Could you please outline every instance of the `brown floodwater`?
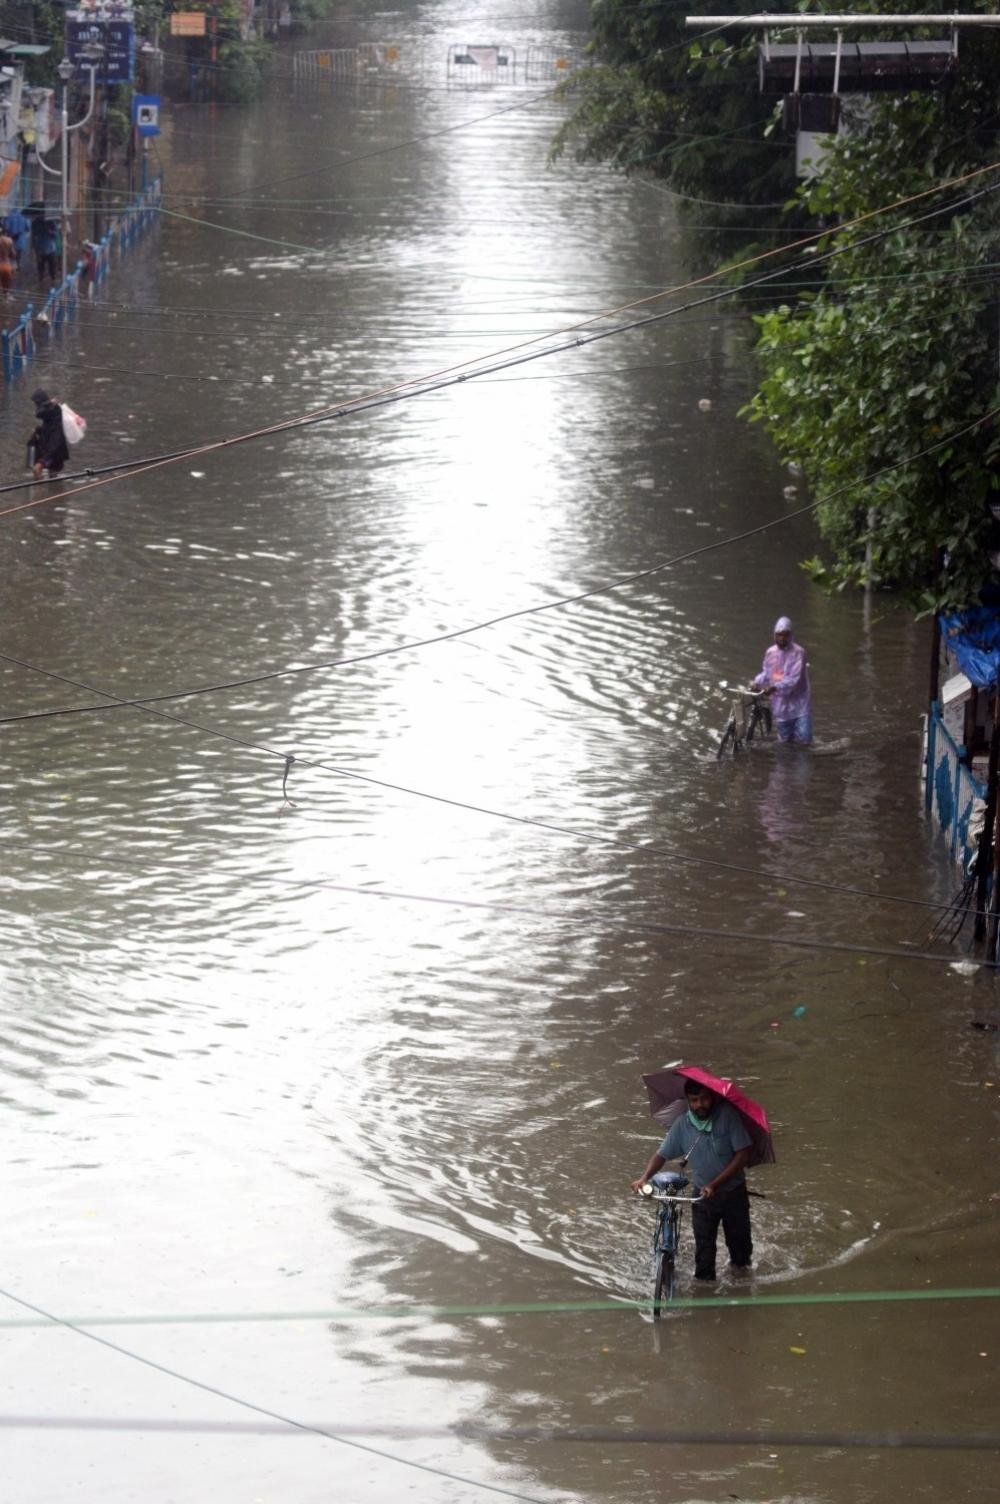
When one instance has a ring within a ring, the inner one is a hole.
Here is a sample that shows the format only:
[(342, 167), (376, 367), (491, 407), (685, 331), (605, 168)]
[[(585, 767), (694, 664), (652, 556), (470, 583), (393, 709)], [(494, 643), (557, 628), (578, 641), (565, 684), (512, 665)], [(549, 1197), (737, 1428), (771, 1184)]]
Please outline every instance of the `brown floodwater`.
[[(209, 686), (288, 668), (351, 661), (165, 704), (175, 721), (127, 708), (3, 727), (4, 889), (0, 1055), (4, 1132), (4, 1291), (67, 1317), (191, 1316), (197, 1320), (92, 1330), (181, 1375), (345, 1438), (307, 1436), (64, 1329), (4, 1327), (4, 1498), (15, 1504), (198, 1500), (379, 1504), (514, 1497), (596, 1504), (857, 1504), (986, 1498), (995, 1462), (988, 1450), (882, 1446), (891, 1433), (960, 1442), (996, 1429), (996, 1301), (940, 1298), (940, 1291), (995, 1284), (1000, 1191), (995, 1151), (999, 1081), (992, 982), (915, 958), (959, 878), (922, 814), (918, 724), (927, 689), (928, 631), (880, 600), (867, 631), (858, 598), (821, 594), (798, 566), (817, 546), (807, 517), (586, 600), (557, 602), (772, 520), (801, 502), (766, 438), (737, 416), (754, 383), (747, 315), (728, 302), (460, 386), (58, 497), (0, 522), (6, 624), (0, 663), (5, 716)], [(543, 335), (687, 279), (689, 240), (662, 190), (546, 156), (562, 109), (538, 87), (448, 88), (443, 63), (450, 43), (561, 44), (585, 23), (579, 7), (550, 0), (531, 16), (480, 18), (456, 3), (406, 16), (426, 40), (425, 71), (391, 86), (295, 95), (288, 79), (259, 107), (171, 109), (160, 146), (171, 214), (0, 401), (6, 477), (19, 477), (34, 385), (62, 393), (89, 418), (82, 461), (93, 467), (256, 429)], [(777, 1164), (755, 1172), (756, 1294), (795, 1297), (917, 1290), (927, 1301), (677, 1308), (656, 1326), (637, 1310), (529, 1308), (648, 1295), (649, 1214), (626, 1191), (657, 1140), (638, 1075), (681, 1057), (738, 1078), (775, 1120)], [(713, 759), (731, 687), (755, 672), (776, 615), (788, 612), (811, 653), (817, 744), (811, 752), (762, 745), (736, 763)], [(450, 641), (375, 655), (530, 607), (544, 608)], [(459, 1312), (401, 1319), (386, 1307), (457, 1306)]]

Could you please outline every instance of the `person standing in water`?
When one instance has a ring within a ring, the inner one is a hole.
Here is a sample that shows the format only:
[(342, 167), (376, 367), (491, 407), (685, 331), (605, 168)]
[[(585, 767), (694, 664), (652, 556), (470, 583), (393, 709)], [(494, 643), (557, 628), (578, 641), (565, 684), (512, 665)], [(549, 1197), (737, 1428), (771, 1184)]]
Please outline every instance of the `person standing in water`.
[(33, 475), (37, 478), (54, 478), (61, 472), (69, 457), (69, 451), (64, 432), (61, 407), (42, 389), (38, 389), (31, 395), (35, 406), (36, 426), (28, 441)]
[(752, 1139), (738, 1111), (701, 1083), (689, 1078), (684, 1083), (686, 1112), (676, 1120), (637, 1180), (631, 1181), (631, 1189), (637, 1193), (668, 1161), (680, 1159), (689, 1166), (698, 1198), (691, 1208), (695, 1245), (695, 1279), (708, 1282), (715, 1280), (718, 1233), (722, 1226), (732, 1269), (745, 1273), (751, 1267), (753, 1250), (749, 1197), (744, 1170), (752, 1155)]
[(811, 689), (805, 648), (794, 640), (792, 622), (787, 616), (781, 616), (775, 624), (773, 644), (766, 650), (761, 671), (752, 682), (751, 689), (770, 691), (772, 708), (780, 742), (810, 745), (812, 740)]
[(5, 303), (10, 301), (12, 285), (17, 262), (17, 255), (14, 241), (4, 226), (0, 231), (0, 295)]

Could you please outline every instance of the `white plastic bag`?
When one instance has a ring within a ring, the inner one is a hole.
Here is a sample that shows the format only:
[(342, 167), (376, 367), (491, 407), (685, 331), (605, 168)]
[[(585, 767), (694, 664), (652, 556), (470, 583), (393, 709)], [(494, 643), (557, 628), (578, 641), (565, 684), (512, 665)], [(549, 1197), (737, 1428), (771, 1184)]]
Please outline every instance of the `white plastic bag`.
[(66, 404), (61, 404), (61, 410), (64, 435), (67, 442), (71, 447), (82, 441), (86, 434), (86, 420)]

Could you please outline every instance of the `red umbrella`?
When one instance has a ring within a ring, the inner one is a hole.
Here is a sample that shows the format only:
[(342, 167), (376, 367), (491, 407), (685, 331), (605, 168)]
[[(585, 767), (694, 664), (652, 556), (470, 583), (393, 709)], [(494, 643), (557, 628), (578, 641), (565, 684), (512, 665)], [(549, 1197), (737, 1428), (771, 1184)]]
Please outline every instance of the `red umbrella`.
[(677, 1062), (657, 1072), (642, 1076), (650, 1101), (650, 1114), (668, 1130), (685, 1110), (684, 1082), (688, 1078), (708, 1088), (730, 1104), (739, 1112), (752, 1139), (751, 1165), (776, 1162), (769, 1123), (765, 1109), (744, 1094), (732, 1080), (716, 1077), (696, 1066), (683, 1065)]

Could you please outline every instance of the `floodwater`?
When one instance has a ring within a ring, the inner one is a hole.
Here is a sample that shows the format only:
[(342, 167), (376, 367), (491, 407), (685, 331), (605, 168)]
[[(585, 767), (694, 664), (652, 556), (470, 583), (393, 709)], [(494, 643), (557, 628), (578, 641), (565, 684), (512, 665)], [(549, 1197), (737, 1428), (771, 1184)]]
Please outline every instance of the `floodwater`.
[[(753, 382), (746, 315), (727, 303), (391, 406), (189, 459), (0, 518), (7, 660), (2, 671), (5, 716), (221, 685), (296, 666), (304, 671), (161, 705), (168, 718), (124, 707), (3, 727), (4, 857), (0, 1069), (5, 1145), (3, 1290), (67, 1318), (192, 1317), (91, 1330), (172, 1374), (61, 1328), (4, 1328), (4, 1498), (14, 1504), (66, 1501), (470, 1501), (491, 1495), (597, 1504), (835, 1504), (986, 1497), (990, 1452), (884, 1446), (890, 1432), (961, 1442), (996, 1427), (996, 1302), (938, 1298), (938, 1291), (994, 1284), (1000, 1189), (994, 1150), (1000, 1079), (991, 982), (915, 958), (958, 879), (922, 818), (917, 725), (926, 692), (928, 633), (880, 602), (866, 633), (858, 599), (821, 594), (797, 566), (816, 546), (808, 518), (726, 543), (798, 505), (768, 441), (737, 416)], [(91, 467), (247, 432), (529, 341), (686, 280), (685, 241), (662, 191), (545, 157), (561, 109), (538, 88), (448, 89), (440, 66), (449, 45), (486, 39), (457, 5), (413, 13), (435, 66), (394, 86), (296, 97), (288, 84), (261, 108), (174, 109), (161, 145), (172, 214), (1, 400), (6, 476), (18, 478), (35, 384), (63, 393), (88, 416)], [(755, 1172), (756, 1293), (791, 1297), (916, 1290), (926, 1301), (679, 1308), (656, 1328), (639, 1311), (524, 1308), (647, 1295), (649, 1215), (626, 1191), (656, 1142), (638, 1074), (681, 1057), (736, 1076), (775, 1120), (778, 1164)], [(731, 686), (750, 675), (784, 611), (811, 652), (818, 744), (812, 752), (765, 747), (723, 766), (711, 754)], [(516, 44), (563, 43), (582, 15), (554, 2), (504, 28)], [(711, 543), (718, 549), (587, 600), (561, 602)], [(283, 1428), (272, 1414), (330, 1430), (340, 1441)], [(403, 1319), (386, 1309), (429, 1305), (459, 1313)], [(535, 608), (451, 641), (410, 644)]]

